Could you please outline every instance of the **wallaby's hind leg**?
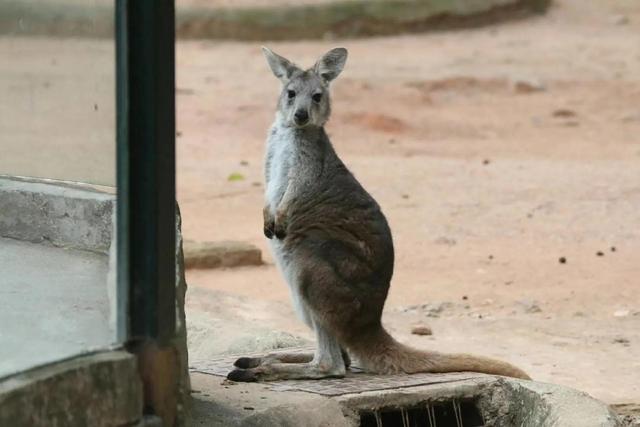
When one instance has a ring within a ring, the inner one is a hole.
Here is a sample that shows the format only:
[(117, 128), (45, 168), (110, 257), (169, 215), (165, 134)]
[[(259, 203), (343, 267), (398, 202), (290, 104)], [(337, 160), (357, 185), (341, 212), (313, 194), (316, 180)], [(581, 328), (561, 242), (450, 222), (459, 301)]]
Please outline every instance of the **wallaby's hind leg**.
[(254, 368), (264, 364), (271, 364), (279, 362), (282, 363), (307, 363), (313, 361), (314, 353), (272, 353), (262, 357), (241, 357), (234, 362), (234, 366), (243, 369)]
[(256, 367), (245, 369), (237, 369), (229, 373), (227, 378), (234, 381), (242, 381), (246, 382), (261, 381), (268, 381), (288, 379), (318, 379), (330, 377), (341, 377), (345, 375), (346, 370), (341, 348), (337, 340), (332, 336), (320, 325), (315, 326), (318, 347), (311, 361), (303, 363), (264, 363)]
[[(262, 364), (267, 364), (279, 362), (284, 363), (307, 363), (313, 361), (314, 353), (272, 353), (262, 357), (243, 357), (239, 358), (234, 362), (234, 366), (241, 369), (255, 368)], [(351, 360), (347, 351), (343, 347), (341, 350), (342, 357), (346, 368), (351, 367)]]

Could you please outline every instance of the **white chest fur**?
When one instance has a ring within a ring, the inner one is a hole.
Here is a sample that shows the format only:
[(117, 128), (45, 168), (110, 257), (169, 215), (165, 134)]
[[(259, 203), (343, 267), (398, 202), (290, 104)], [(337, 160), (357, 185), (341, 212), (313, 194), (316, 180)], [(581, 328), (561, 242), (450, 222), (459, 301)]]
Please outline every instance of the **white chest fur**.
[(268, 181), (266, 182), (265, 195), (266, 200), (274, 213), (287, 187), (290, 171), (293, 161), (295, 146), (293, 133), (281, 126), (276, 122), (273, 126), (267, 144), (267, 157), (266, 164)]

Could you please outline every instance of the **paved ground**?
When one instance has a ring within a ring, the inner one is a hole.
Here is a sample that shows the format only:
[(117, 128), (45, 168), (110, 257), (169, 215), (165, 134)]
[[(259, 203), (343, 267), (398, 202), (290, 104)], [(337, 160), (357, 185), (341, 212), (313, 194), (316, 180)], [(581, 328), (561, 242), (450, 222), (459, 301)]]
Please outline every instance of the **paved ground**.
[[(476, 30), (347, 41), (268, 43), (275, 50), (306, 66), (331, 46), (344, 45), (351, 51), (346, 70), (334, 86), (334, 114), (328, 129), (340, 155), (381, 204), (393, 229), (397, 255), (396, 271), (383, 320), (397, 337), (416, 346), (447, 351), (469, 351), (508, 359), (526, 369), (534, 378), (579, 388), (611, 403), (640, 402), (637, 374), (640, 368), (639, 264), (640, 186), (640, 83), (639, 6), (632, 1), (560, 0), (545, 17)], [(205, 41), (178, 44), (178, 184), (186, 238), (205, 240), (242, 239), (261, 246), (270, 262), (261, 228), (263, 140), (272, 117), (278, 85), (269, 72), (257, 44)], [(236, 348), (236, 333), (255, 345), (265, 329), (310, 338), (290, 309), (286, 287), (274, 265), (223, 271), (190, 271), (187, 315), (192, 325), (190, 342), (194, 357), (207, 357)], [(435, 331), (432, 337), (410, 336), (410, 325), (424, 321)], [(514, 87), (520, 81), (544, 90), (526, 94)], [(230, 174), (240, 174), (244, 179), (228, 181)], [(276, 337), (265, 346), (283, 344)]]

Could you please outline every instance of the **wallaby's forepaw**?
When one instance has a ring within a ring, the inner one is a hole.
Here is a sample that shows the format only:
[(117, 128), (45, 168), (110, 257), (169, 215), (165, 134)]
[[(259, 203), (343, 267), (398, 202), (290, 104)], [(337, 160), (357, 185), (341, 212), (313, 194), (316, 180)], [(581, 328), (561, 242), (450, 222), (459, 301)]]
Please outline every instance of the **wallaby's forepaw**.
[(281, 240), (285, 238), (287, 234), (287, 226), (288, 224), (286, 215), (282, 212), (276, 212), (275, 219), (274, 234), (276, 238)]
[(276, 223), (275, 226), (274, 230), (274, 234), (276, 238), (281, 240), (285, 238), (286, 236), (286, 225), (281, 223)]
[(263, 230), (264, 234), (268, 239), (272, 239), (275, 233), (275, 222), (273, 221), (269, 221), (271, 222), (266, 222), (265, 221)]
[(274, 217), (271, 213), (269, 206), (265, 206), (263, 209), (263, 218), (264, 222), (263, 231), (265, 236), (270, 239), (274, 236), (275, 232), (275, 221)]

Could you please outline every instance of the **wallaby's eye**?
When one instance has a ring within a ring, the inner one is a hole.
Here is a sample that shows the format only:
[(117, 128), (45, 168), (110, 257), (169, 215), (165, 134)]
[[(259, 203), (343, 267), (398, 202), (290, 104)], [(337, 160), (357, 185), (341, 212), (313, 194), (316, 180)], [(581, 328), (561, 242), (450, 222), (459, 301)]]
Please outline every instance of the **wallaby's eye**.
[(318, 103), (320, 102), (322, 98), (322, 94), (321, 93), (317, 93), (313, 95), (312, 98), (314, 102)]
[(289, 99), (293, 99), (296, 95), (295, 91), (291, 90), (288, 90), (287, 95)]

